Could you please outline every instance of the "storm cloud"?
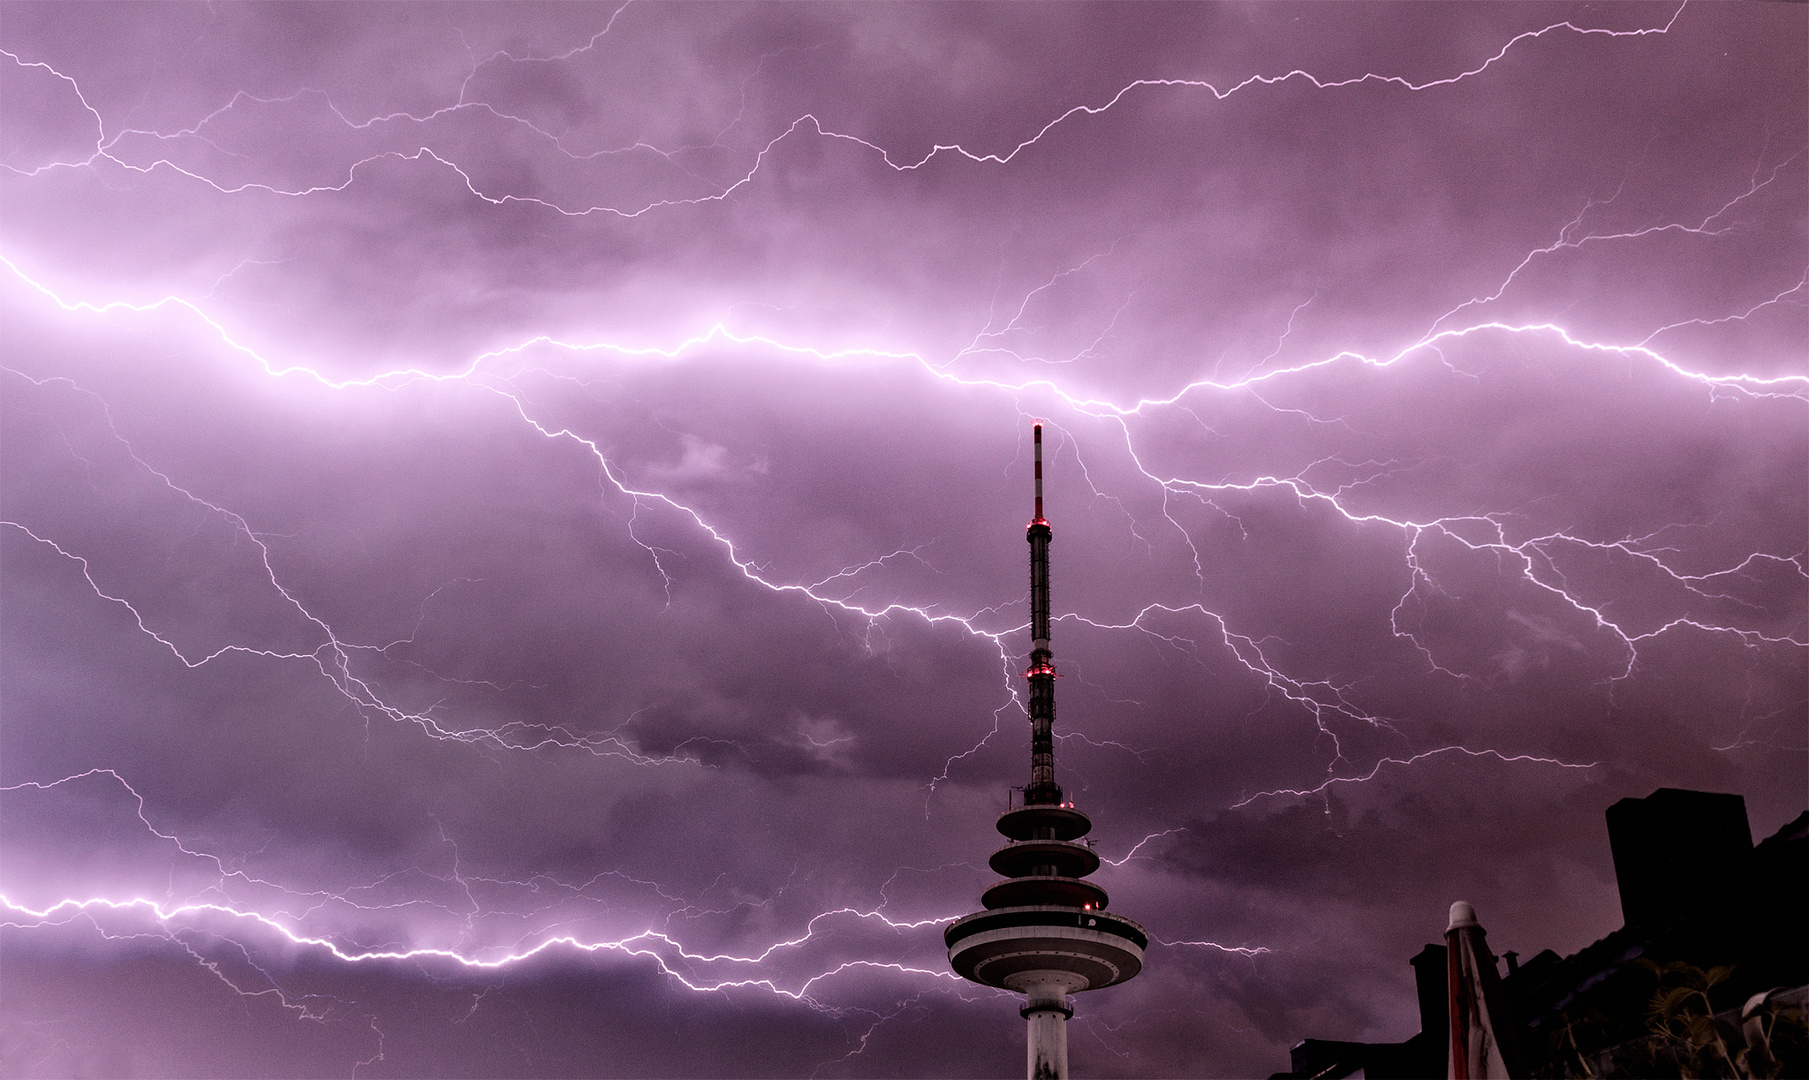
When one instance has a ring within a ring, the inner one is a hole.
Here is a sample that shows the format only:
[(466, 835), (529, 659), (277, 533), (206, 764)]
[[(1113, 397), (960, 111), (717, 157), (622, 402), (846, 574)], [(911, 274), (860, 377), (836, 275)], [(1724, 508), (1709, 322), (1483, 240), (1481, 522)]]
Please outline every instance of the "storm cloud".
[(1138, 980), (1079, 999), (1070, 1037), (1076, 1075), (1268, 1075), (1300, 1038), (1402, 1039), (1418, 1028), (1407, 959), (1470, 899), (1498, 949), (1573, 951), (1621, 924), (1602, 811), (1662, 785), (1742, 793), (1761, 837), (1805, 807), (1809, 535), (1809, 11), (1797, 4), (8, 5), (0, 30), (0, 895), (0, 1070), (12, 1075), (1014, 1075), (1022, 1030), (1010, 998), (949, 973), (940, 928), (978, 907), (996, 815), (1028, 773), (1023, 709), (1031, 421), (1047, 424), (1060, 782), (1094, 818), (1103, 887), (1155, 940)]

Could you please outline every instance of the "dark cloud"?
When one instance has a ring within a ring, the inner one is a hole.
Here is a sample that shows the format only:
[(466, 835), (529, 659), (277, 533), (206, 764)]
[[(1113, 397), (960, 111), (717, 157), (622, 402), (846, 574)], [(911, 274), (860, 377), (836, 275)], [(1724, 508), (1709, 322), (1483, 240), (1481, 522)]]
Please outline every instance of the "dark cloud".
[(1574, 950), (1620, 924), (1602, 810), (1662, 785), (1741, 792), (1762, 837), (1805, 805), (1806, 451), (1805, 13), (1799, 6), (1549, 5), (21, 5), (2, 25), (0, 401), (0, 804), (0, 1072), (24, 1075), (1011, 1075), (1023, 1058), (1011, 1001), (949, 975), (939, 927), (976, 906), (1008, 786), (1022, 781), (1029, 421), (1047, 421), (1062, 782), (1095, 817), (1104, 888), (1158, 940), (1139, 980), (1080, 999), (1071, 1034), (1076, 1075), (1267, 1075), (1300, 1037), (1401, 1039), (1418, 1023), (1407, 960), (1467, 898), (1500, 948)]

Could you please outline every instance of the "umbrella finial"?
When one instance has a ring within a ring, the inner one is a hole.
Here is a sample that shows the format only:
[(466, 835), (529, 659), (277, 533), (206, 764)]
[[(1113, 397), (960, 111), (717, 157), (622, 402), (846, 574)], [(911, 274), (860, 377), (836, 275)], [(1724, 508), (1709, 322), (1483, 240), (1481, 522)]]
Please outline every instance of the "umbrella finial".
[(1453, 903), (1450, 909), (1449, 924), (1447, 930), (1479, 926), (1473, 906), (1469, 902), (1461, 900)]

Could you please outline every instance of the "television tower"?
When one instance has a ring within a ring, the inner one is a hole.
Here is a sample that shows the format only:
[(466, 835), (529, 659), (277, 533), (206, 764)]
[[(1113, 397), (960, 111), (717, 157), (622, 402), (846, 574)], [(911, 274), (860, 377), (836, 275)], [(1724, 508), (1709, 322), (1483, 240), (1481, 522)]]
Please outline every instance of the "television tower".
[(962, 978), (1027, 995), (1021, 1014), (1027, 1021), (1027, 1070), (1030, 1080), (1068, 1080), (1066, 1021), (1073, 1015), (1067, 994), (1122, 983), (1140, 973), (1148, 935), (1132, 920), (1106, 912), (1107, 892), (1086, 879), (1101, 863), (1092, 847), (1079, 841), (1091, 830), (1090, 818), (1065, 800), (1054, 778), (1053, 738), (1055, 669), (1049, 640), (1050, 624), (1048, 549), (1053, 533), (1043, 514), (1041, 423), (1035, 426), (1035, 515), (1026, 532), (1031, 549), (1031, 651), (1028, 671), (1032, 775), (1021, 806), (1006, 809), (996, 827), (1010, 842), (992, 854), (989, 866), (1007, 879), (988, 888), (981, 899), (986, 910), (958, 919), (944, 931), (951, 967)]

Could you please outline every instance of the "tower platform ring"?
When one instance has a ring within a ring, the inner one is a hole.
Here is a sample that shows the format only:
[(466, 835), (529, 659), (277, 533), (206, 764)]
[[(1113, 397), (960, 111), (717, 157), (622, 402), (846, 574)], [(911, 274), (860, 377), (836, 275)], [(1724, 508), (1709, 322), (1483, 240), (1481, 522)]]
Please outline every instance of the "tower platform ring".
[(1104, 888), (1082, 878), (1047, 875), (1034, 875), (1007, 879), (987, 888), (982, 897), (982, 905), (990, 910), (1031, 906), (1045, 906), (1096, 913), (1104, 909), (1110, 899)]
[(952, 969), (963, 978), (1005, 990), (1011, 976), (1031, 971), (1059, 971), (1073, 974), (1086, 983), (1076, 989), (1096, 989), (1126, 981), (1140, 972), (1148, 933), (1135, 921), (1103, 911), (1051, 906), (996, 908), (971, 915), (953, 922), (944, 932)]
[(1098, 870), (1101, 861), (1096, 852), (1089, 846), (1074, 841), (1031, 840), (1012, 842), (994, 852), (989, 861), (992, 870), (1007, 878), (1030, 875), (1033, 871), (1029, 868), (1039, 864), (1056, 866), (1055, 874), (1063, 877), (1084, 878)]
[(1086, 835), (1092, 829), (1088, 815), (1069, 804), (1032, 804), (1008, 810), (997, 819), (996, 829), (1011, 840), (1051, 839), (1061, 841), (1071, 841)]

